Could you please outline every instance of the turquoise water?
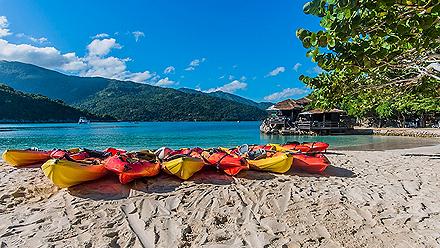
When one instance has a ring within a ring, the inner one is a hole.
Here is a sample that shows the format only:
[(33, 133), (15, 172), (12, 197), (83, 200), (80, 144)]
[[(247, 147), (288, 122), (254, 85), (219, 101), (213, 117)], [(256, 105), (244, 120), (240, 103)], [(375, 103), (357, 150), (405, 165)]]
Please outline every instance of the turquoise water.
[(33, 147), (43, 149), (81, 147), (100, 149), (111, 147), (116, 147), (131, 150), (146, 148), (154, 149), (163, 146), (167, 146), (173, 148), (198, 146), (203, 147), (213, 147), (220, 146), (231, 147), (242, 144), (284, 143), (288, 141), (322, 141), (327, 142), (333, 147), (344, 147), (382, 143), (392, 139), (388, 137), (381, 137), (365, 135), (339, 136), (289, 136), (267, 135), (259, 133), (259, 122), (148, 122), (135, 123), (122, 122), (118, 123), (92, 123), (88, 125), (80, 125), (71, 123), (53, 124), (0, 124), (0, 151), (7, 149), (19, 149)]

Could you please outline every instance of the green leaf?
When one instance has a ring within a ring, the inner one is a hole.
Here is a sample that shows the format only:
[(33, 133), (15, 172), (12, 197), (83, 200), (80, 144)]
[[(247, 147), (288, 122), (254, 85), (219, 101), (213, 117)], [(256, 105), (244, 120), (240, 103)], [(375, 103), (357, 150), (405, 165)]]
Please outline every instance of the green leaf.
[(310, 42), (311, 40), (311, 45), (314, 46), (316, 46), (318, 42), (317, 36), (316, 33), (312, 33), (310, 37), (311, 37)]
[(310, 36), (306, 36), (308, 37), (305, 37), (302, 41), (304, 47), (306, 48), (310, 48), (311, 46), (310, 40)]
[(333, 37), (329, 36), (330, 37), (327, 37), (328, 46), (331, 48), (335, 47), (336, 43), (335, 39)]
[(319, 38), (318, 42), (320, 47), (326, 47), (328, 43), (327, 42), (327, 36), (325, 34), (321, 34), (319, 37)]
[(308, 2), (304, 4), (303, 8), (303, 12), (306, 14), (310, 14), (313, 7), (311, 2)]

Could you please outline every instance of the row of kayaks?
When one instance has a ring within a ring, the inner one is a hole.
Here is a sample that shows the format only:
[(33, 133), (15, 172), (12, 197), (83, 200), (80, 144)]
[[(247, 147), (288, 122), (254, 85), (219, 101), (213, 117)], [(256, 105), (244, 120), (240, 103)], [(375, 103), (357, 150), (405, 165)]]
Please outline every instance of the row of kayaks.
[(13, 166), (25, 166), (37, 164), (42, 164), (41, 168), (46, 176), (56, 185), (61, 188), (73, 186), (84, 182), (98, 179), (104, 176), (109, 172), (116, 174), (123, 185), (139, 178), (156, 176), (162, 171), (186, 180), (205, 167), (216, 169), (232, 176), (237, 175), (240, 171), (249, 169), (279, 173), (286, 173), (292, 166), (310, 173), (322, 173), (330, 163), (323, 153), (330, 146), (324, 142), (302, 143), (292, 142), (286, 144), (244, 145), (233, 148), (225, 148), (221, 147), (207, 149), (197, 148), (184, 148), (176, 150), (164, 147), (154, 151), (150, 150), (144, 150), (133, 152), (129, 152), (121, 149), (109, 148), (103, 151), (76, 148), (67, 150), (58, 149), (50, 150), (27, 149), (23, 150), (6, 150), (2, 157), (5, 162)]

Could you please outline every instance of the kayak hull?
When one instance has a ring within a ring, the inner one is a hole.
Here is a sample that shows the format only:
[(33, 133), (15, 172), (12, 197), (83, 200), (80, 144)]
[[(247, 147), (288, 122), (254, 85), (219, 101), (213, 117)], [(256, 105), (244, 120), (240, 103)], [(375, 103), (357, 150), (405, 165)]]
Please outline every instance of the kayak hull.
[(54, 184), (60, 188), (66, 188), (86, 182), (98, 179), (104, 176), (108, 172), (102, 164), (97, 165), (93, 165), (65, 160), (50, 159), (41, 166), (43, 172)]
[(204, 163), (202, 159), (189, 157), (180, 157), (182, 158), (177, 158), (170, 161), (163, 162), (162, 165), (163, 170), (167, 173), (171, 175), (175, 175), (181, 179), (186, 180), (193, 176), (193, 175), (199, 171), (204, 167)]
[(41, 164), (45, 162), (50, 159), (50, 153), (53, 151), (46, 151), (24, 150), (6, 150), (2, 155), (2, 159), (7, 163), (12, 166), (18, 167), (21, 166), (25, 166), (37, 164)]
[(152, 177), (158, 175), (160, 171), (160, 164), (141, 160), (135, 162), (131, 162), (125, 161), (118, 156), (112, 156), (104, 161), (104, 167), (108, 170), (113, 172), (118, 175), (120, 183), (126, 184), (138, 178), (147, 177)]
[(278, 173), (284, 173), (288, 171), (291, 167), (293, 162), (293, 156), (289, 154), (277, 154), (272, 157), (255, 160), (251, 160), (249, 159), (247, 160), (249, 164), (251, 169), (255, 169), (256, 170), (273, 172)]
[(249, 166), (244, 158), (234, 154), (229, 154), (225, 152), (216, 152), (212, 153), (204, 152), (202, 156), (206, 163), (211, 166), (214, 166), (218, 169), (222, 170), (227, 174), (231, 176), (237, 175), (241, 170), (245, 170), (249, 169)]
[(329, 146), (330, 145), (324, 142), (305, 142), (305, 143), (298, 144), (300, 143), (284, 144), (283, 145), (277, 144), (269, 144), (269, 146), (271, 146), (275, 148), (277, 152), (287, 152), (292, 151), (308, 153), (314, 153), (323, 152), (328, 149)]
[(306, 172), (311, 173), (318, 174), (323, 172), (330, 164), (329, 160), (322, 154), (315, 154), (311, 155), (303, 154), (293, 154), (293, 167), (296, 168), (300, 169)]

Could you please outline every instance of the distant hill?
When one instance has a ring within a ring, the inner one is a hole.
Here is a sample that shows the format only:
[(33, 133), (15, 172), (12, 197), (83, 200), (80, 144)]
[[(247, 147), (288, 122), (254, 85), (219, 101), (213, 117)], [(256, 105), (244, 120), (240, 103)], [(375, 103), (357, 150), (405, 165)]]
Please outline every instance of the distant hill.
[(93, 120), (115, 120), (109, 117), (106, 118), (97, 116), (89, 113), (66, 105), (60, 101), (55, 101), (41, 95), (24, 93), (19, 91), (17, 91), (10, 87), (0, 83), (0, 121), (5, 122), (76, 122), (79, 118), (83, 116)]
[(64, 101), (69, 104), (78, 103), (88, 97), (105, 88), (111, 80), (103, 78), (90, 78), (65, 75), (61, 73), (39, 67), (34, 65), (18, 62), (0, 61), (0, 82), (4, 83), (17, 90), (29, 93), (34, 93), (43, 95), (53, 99), (59, 99)]
[(0, 61), (0, 81), (16, 89), (24, 92), (41, 94), (53, 99), (59, 99), (73, 106), (85, 109), (93, 114), (102, 115), (108, 114), (115, 117), (119, 120), (154, 121), (160, 121), (197, 120), (201, 121), (216, 120), (260, 120), (267, 116), (266, 112), (255, 106), (244, 104), (239, 102), (204, 94), (196, 95), (169, 88), (156, 87), (152, 85), (94, 77), (80, 77), (67, 75), (33, 65), (17, 62)]
[(202, 121), (245, 120), (260, 120), (266, 116), (266, 112), (254, 107), (231, 101), (201, 94), (190, 94), (175, 90), (166, 88), (156, 87), (150, 85), (127, 82), (111, 82), (108, 87), (81, 103), (79, 107), (92, 110), (98, 114), (110, 114), (119, 119), (137, 121), (145, 120), (154, 121), (191, 121), (195, 120)]
[(269, 102), (257, 102), (229, 93), (224, 92), (222, 91), (218, 91), (207, 93), (187, 88), (180, 88), (179, 90), (186, 93), (195, 94), (204, 94), (215, 97), (232, 101), (240, 103), (247, 105), (256, 107), (260, 109), (264, 110), (273, 105), (273, 103)]

